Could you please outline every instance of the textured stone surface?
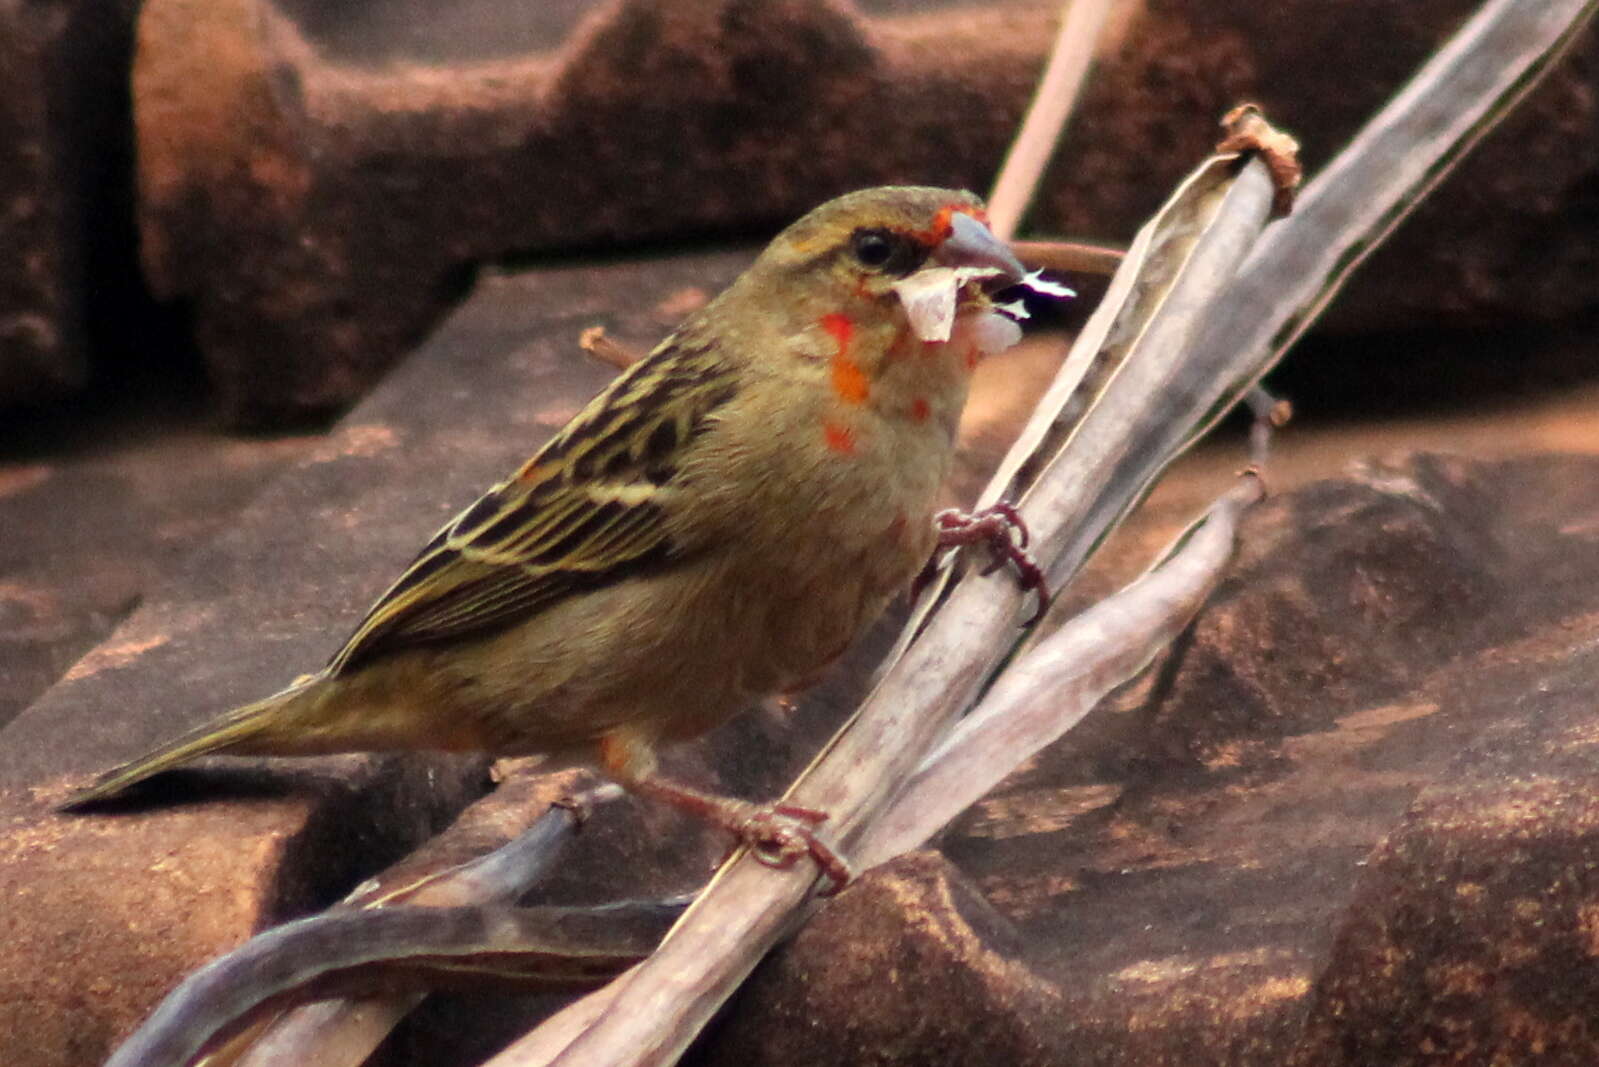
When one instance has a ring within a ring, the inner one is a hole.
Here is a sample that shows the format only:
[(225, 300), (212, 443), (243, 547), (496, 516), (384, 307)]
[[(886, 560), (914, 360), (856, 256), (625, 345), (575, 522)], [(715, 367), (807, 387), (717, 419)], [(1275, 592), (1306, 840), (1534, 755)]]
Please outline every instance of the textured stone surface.
[(114, 395), (80, 397), (67, 412), (14, 414), (0, 438), (0, 640), (0, 728), (31, 703), (117, 625), (197, 548), (226, 529), (234, 514), (278, 469), (316, 444), (315, 437), (228, 438), (205, 424), (203, 399), (195, 385), (164, 372), (136, 384), (124, 380)]
[[(341, 404), (355, 395), (458, 294), (466, 265), (519, 252), (772, 227), (842, 189), (909, 177), (979, 185), (1018, 116), (1040, 57), (1035, 41), (1044, 5), (1015, 3), (1023, 23), (997, 32), (994, 24), (966, 18), (931, 37), (914, 26), (878, 40), (825, 0), (769, 4), (641, 1), (608, 6), (555, 51), (452, 64), (410, 62), (364, 67), (326, 56), (294, 20), (264, 0), (157, 0), (144, 8), (135, 78), (145, 263), (158, 294), (194, 297), (198, 336), (228, 411), (243, 420)], [(951, 69), (950, 54), (972, 57), (971, 69)], [(929, 47), (942, 38), (938, 63), (927, 63)]]
[[(1029, 95), (1059, 11), (1055, 2), (873, 4), (810, 0), (610, 0), (546, 10), (540, 5), (448, 4), (431, 19), (406, 18), (407, 6), (234, 0), (150, 0), (143, 12), (135, 77), (144, 258), (153, 287), (165, 298), (192, 298), (196, 331), (227, 411), (242, 422), (343, 405), (443, 313), (470, 265), (511, 255), (722, 232), (765, 233), (828, 196), (861, 185), (903, 180), (987, 188)], [(1252, 3), (1126, 2), (1118, 7), (1061, 160), (1048, 174), (1035, 229), (1124, 241), (1214, 141), (1216, 117), (1240, 99), (1256, 97), (1304, 140), (1312, 167), (1330, 156), (1475, 6), (1472, 0)], [(1595, 306), (1594, 272), (1595, 45), (1591, 39), (1369, 267), (1334, 316), (1345, 327), (1407, 328), (1556, 318)]]
[(1592, 1008), (1599, 993), (1599, 798), (1594, 787), (1599, 729), (1593, 705), (1599, 664), (1591, 643), (1568, 654), (1538, 642), (1514, 651), (1522, 685), (1493, 685), (1461, 699), (1492, 705), (1503, 715), (1477, 737), (1421, 795), (1370, 860), (1325, 969), (1313, 992), (1310, 1018), (1294, 1063), (1322, 1065), (1458, 1063), (1587, 1064), (1599, 1058)]
[[(686, 292), (719, 288), (746, 259), (736, 254), (646, 267), (581, 268), (487, 285), (488, 298), (462, 314), (441, 346), (428, 351), (240, 512), (228, 532), (187, 559), (113, 634), (0, 733), (0, 893), (4, 901), (7, 951), (0, 963), (0, 1061), (20, 1065), (95, 1063), (186, 970), (260, 925), (319, 902), (414, 845), (485, 784), (481, 762), (461, 759), (254, 761), (172, 774), (121, 813), (60, 817), (47, 809), (92, 774), (232, 704), (272, 691), (303, 670), (316, 668), (429, 533), (569, 417), (609, 374), (576, 351), (578, 330), (604, 320), (623, 338), (645, 343), (675, 317)], [(708, 840), (685, 858), (703, 868), (719, 845)], [(755, 729), (754, 753), (770, 749), (758, 737), (782, 735), (771, 725)]]
[(1518, 1063), (1514, 1048), (1540, 1050), (1537, 1062), (1591, 1062), (1595, 819), (1598, 717), (1588, 696), (1597, 684), (1599, 459), (1551, 458), (1488, 464), (1424, 456), (1279, 496), (1250, 517), (1243, 555), (1175, 658), (1012, 777), (953, 827), (941, 847), (1006, 921), (987, 920), (949, 891), (873, 889), (869, 921), (847, 897), (767, 962), (702, 1049), (708, 1063), (979, 1063), (995, 1047), (1016, 1064)]
[(846, 889), (757, 971), (722, 1024), (709, 1032), (690, 1061), (719, 1065), (764, 1063), (917, 1064), (941, 1067), (980, 1062), (1015, 1064), (1071, 1062), (1071, 1047), (1058, 1026), (1041, 1024), (1063, 1008), (1061, 992), (1026, 963), (1020, 934), (962, 873), (936, 852), (917, 852), (877, 868)]
[(0, 410), (42, 401), (81, 388), (89, 374), (90, 315), (126, 313), (135, 285), (130, 186), (131, 134), (127, 83), (136, 0), (6, 0), (0, 4), (0, 247), (7, 251), (0, 263)]

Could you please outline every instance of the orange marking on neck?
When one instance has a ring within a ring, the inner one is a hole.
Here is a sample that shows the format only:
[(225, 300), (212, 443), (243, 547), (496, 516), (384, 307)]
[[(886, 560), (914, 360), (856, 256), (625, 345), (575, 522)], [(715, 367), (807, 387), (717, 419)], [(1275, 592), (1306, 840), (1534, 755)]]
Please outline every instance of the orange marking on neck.
[(865, 403), (870, 393), (870, 382), (866, 374), (850, 355), (850, 348), (854, 331), (854, 324), (847, 316), (839, 313), (830, 313), (822, 317), (819, 322), (823, 329), (837, 341), (837, 349), (832, 359), (832, 386), (837, 396), (846, 404), (857, 405)]
[(918, 396), (913, 399), (910, 409), (911, 418), (917, 422), (924, 422), (930, 415), (930, 406), (926, 397)]
[(844, 356), (840, 355), (834, 358), (832, 365), (832, 384), (835, 392), (842, 401), (848, 404), (857, 405), (865, 403), (870, 394), (870, 384), (864, 372), (856, 363)]
[(848, 427), (827, 420), (823, 425), (824, 442), (831, 451), (843, 455), (850, 455), (855, 452), (856, 446), (854, 433)]

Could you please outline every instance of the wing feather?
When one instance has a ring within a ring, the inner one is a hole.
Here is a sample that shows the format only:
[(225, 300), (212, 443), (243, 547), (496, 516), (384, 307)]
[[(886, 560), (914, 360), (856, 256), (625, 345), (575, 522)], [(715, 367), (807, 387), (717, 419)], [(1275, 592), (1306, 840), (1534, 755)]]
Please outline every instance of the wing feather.
[(686, 339), (681, 331), (619, 377), (509, 480), (495, 486), (438, 532), (408, 568), (378, 601), (329, 666), (330, 673), (345, 672), (398, 649), (476, 635), (527, 620), (565, 597), (684, 559), (684, 547), (670, 542), (663, 503), (673, 494), (682, 448), (714, 424), (714, 412), (733, 396), (732, 373), (711, 345)]

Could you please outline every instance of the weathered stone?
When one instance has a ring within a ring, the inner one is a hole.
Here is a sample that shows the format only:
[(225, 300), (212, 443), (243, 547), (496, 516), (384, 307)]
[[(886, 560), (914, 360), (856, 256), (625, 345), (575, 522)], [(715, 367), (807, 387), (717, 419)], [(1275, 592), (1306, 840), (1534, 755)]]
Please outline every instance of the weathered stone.
[(128, 309), (120, 300), (137, 284), (132, 242), (127, 75), (136, 0), (8, 0), (0, 5), (0, 247), (6, 250), (0, 265), (0, 409), (42, 401), (80, 388), (89, 376), (90, 313), (114, 314)]
[(167, 374), (131, 389), (123, 382), (116, 404), (81, 400), (70, 409), (15, 415), (7, 427), (15, 435), (0, 451), (0, 652), (0, 728), (31, 703), (109, 633), (196, 548), (226, 530), (234, 513), (294, 456), (309, 450), (316, 442), (309, 437), (231, 439), (200, 424), (203, 399), (191, 382), (184, 400), (173, 402), (185, 385)]
[[(481, 761), (459, 759), (256, 761), (170, 774), (121, 812), (63, 817), (48, 809), (91, 775), (235, 703), (263, 695), (321, 662), (429, 533), (565, 421), (610, 373), (576, 351), (578, 330), (599, 320), (637, 344), (664, 330), (657, 304), (689, 288), (718, 289), (746, 259), (740, 254), (683, 262), (568, 270), (485, 284), (487, 297), (462, 313), (447, 336), (237, 515), (226, 534), (193, 555), (103, 643), (0, 734), (0, 899), (5, 899), (6, 951), (0, 974), (0, 1061), (21, 1066), (96, 1063), (183, 973), (261, 925), (321, 902), (414, 845), (485, 785)], [(703, 871), (721, 845), (706, 836), (678, 860)], [(758, 727), (746, 737), (756, 753), (774, 749)], [(658, 862), (645, 868), (657, 874), (684, 869)], [(658, 833), (658, 852), (670, 849), (671, 833)], [(625, 292), (626, 313), (607, 315)]]
[(1522, 685), (1460, 695), (1463, 701), (1492, 705), (1503, 716), (1478, 736), (1421, 795), (1369, 862), (1325, 970), (1313, 990), (1310, 1017), (1292, 1063), (1306, 1065), (1498, 1063), (1587, 1064), (1599, 1059), (1599, 1037), (1591, 1020), (1599, 982), (1599, 800), (1594, 693), (1599, 681), (1599, 658), (1590, 647), (1568, 650), (1531, 643), (1510, 653), (1521, 665)]
[[(145, 265), (159, 294), (193, 299), (197, 334), (227, 410), (242, 422), (343, 405), (443, 314), (469, 265), (520, 254), (720, 232), (767, 232), (828, 196), (859, 185), (908, 180), (986, 188), (1033, 88), (1059, 5), (1018, 0), (997, 4), (617, 0), (553, 14), (536, 5), (480, 5), (439, 20), (404, 18), (385, 5), (246, 0), (151, 0), (143, 11), (135, 76)], [(1359, 127), (1474, 7), (1473, 0), (1364, 0), (1356, 5), (1162, 2), (1119, 9), (1034, 219), (1036, 230), (1125, 240), (1216, 139), (1215, 118), (1240, 99), (1256, 96), (1305, 141), (1313, 168)], [(1595, 305), (1595, 227), (1585, 225), (1599, 154), (1593, 138), (1595, 45), (1591, 39), (1363, 273), (1334, 315), (1345, 327), (1396, 328), (1557, 318)]]
[(980, 1062), (1024, 1065), (1070, 1062), (1070, 1045), (1059, 1027), (1039, 1025), (1063, 1008), (1060, 991), (1026, 965), (1020, 935), (961, 873), (936, 852), (918, 852), (871, 871), (830, 902), (752, 976), (721, 1026), (712, 1029), (699, 1047), (705, 1064), (851, 1064), (960, 1065)]
[[(1599, 719), (1586, 696), (1599, 682), (1599, 662), (1588, 649), (1599, 636), (1598, 460), (1553, 458), (1483, 463), (1423, 456), (1274, 498), (1249, 518), (1244, 550), (1212, 603), (1164, 666), (1026, 766), (955, 825), (941, 846), (1015, 930), (961, 919), (974, 909), (935, 894), (900, 891), (871, 932), (810, 939), (831, 921), (825, 912), (769, 961), (701, 1049), (709, 1063), (986, 1062), (996, 1044), (1006, 1062), (1103, 1064), (1511, 1063), (1515, 1047), (1544, 1049), (1551, 1063), (1591, 1060), (1590, 983), (1599, 756), (1587, 741)], [(946, 944), (982, 943), (934, 959), (919, 946), (947, 930)]]
[[(155, 290), (165, 297), (193, 296), (198, 336), (229, 412), (244, 421), (345, 403), (430, 325), (458, 293), (463, 267), (518, 252), (772, 226), (845, 188), (917, 176), (975, 185), (1005, 144), (1037, 65), (1041, 12), (1018, 3), (1020, 25), (957, 23), (944, 33), (937, 64), (925, 62), (932, 40), (913, 28), (880, 43), (826, 0), (777, 4), (640, 2), (609, 6), (556, 51), (446, 64), (413, 61), (361, 67), (343, 46), (337, 58), (268, 0), (157, 0), (144, 7), (135, 72), (145, 263)], [(970, 72), (949, 70), (948, 56), (981, 57)], [(360, 55), (384, 49), (369, 40)]]
[[(1322, 328), (1413, 332), (1444, 327), (1479, 329), (1486, 324), (1547, 321), (1592, 310), (1599, 302), (1599, 242), (1594, 221), (1599, 184), (1599, 63), (1599, 36), (1590, 28), (1548, 80), (1474, 150), (1354, 276)], [(1480, 5), (1474, 0), (1370, 0), (1334, 6), (1303, 0), (1288, 4), (1162, 0), (1151, 6), (1184, 23), (1187, 32), (1213, 49), (1219, 39), (1236, 39), (1247, 53), (1244, 91), (1303, 139), (1308, 172), (1313, 176)], [(1471, 359), (1469, 346), (1459, 346), (1455, 363)]]

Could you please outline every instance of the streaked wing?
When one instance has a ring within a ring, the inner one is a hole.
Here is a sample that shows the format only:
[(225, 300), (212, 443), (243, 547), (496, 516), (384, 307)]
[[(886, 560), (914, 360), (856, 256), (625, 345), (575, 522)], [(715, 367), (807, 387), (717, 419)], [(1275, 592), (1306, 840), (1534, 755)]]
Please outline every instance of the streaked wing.
[(709, 426), (713, 412), (731, 398), (734, 381), (712, 348), (678, 334), (620, 376), (509, 480), (497, 485), (442, 529), (376, 604), (328, 668), (336, 674), (398, 649), (475, 635), (523, 621), (565, 597), (682, 558), (684, 548), (670, 543), (663, 504), (672, 496), (683, 447)]

